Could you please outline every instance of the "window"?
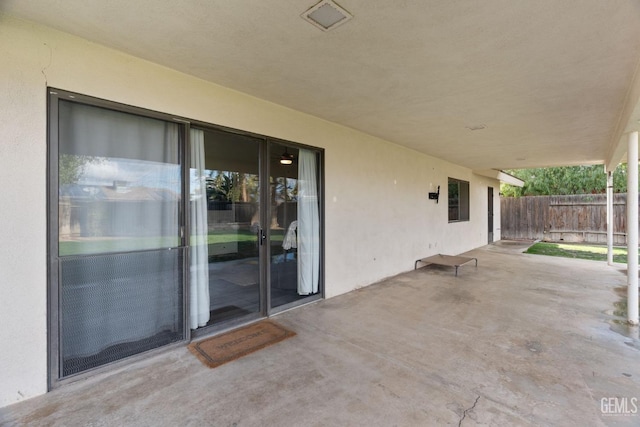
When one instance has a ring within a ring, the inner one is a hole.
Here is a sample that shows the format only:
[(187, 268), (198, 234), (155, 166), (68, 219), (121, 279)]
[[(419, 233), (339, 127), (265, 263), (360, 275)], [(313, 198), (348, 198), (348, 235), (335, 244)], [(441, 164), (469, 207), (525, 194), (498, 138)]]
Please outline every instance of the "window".
[(452, 178), (448, 178), (448, 216), (449, 222), (468, 221), (469, 219), (469, 182)]

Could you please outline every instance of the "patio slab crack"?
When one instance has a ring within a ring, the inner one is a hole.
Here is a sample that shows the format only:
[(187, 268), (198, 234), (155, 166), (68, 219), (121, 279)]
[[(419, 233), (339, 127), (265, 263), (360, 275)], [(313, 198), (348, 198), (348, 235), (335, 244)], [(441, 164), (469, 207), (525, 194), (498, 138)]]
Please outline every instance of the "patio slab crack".
[(479, 394), (471, 407), (467, 409), (465, 409), (461, 418), (458, 424), (458, 427), (461, 427), (462, 425), (463, 420), (466, 418), (467, 413), (473, 410), (476, 406), (481, 396)]

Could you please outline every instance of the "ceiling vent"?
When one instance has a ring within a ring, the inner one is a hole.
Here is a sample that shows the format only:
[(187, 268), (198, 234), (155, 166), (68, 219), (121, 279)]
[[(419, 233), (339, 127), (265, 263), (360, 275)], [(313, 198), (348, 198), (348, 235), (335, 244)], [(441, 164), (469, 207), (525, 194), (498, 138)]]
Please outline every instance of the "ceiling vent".
[(352, 15), (332, 0), (323, 0), (302, 14), (301, 17), (323, 31), (329, 31), (339, 26), (352, 19)]

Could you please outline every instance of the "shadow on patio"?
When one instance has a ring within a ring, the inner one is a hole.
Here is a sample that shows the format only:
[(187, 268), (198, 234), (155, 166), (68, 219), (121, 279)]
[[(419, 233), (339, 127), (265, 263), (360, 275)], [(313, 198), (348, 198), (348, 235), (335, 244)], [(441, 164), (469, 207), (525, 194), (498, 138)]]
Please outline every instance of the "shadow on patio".
[(523, 246), (502, 242), (467, 253), (480, 260), (477, 269), (471, 265), (462, 267), (455, 278), (451, 268), (432, 266), (398, 275), (365, 288), (281, 314), (273, 319), (297, 332), (296, 337), (212, 370), (204, 366), (184, 348), (175, 349), (112, 373), (85, 380), (30, 400), (0, 410), (0, 425), (214, 425), (218, 426), (401, 425), (639, 425), (640, 415), (620, 414), (622, 407), (615, 408), (609, 403), (626, 401), (628, 413), (640, 395), (640, 346), (637, 338), (625, 336), (626, 326), (614, 324), (613, 308), (619, 297), (614, 290), (627, 284), (624, 272), (605, 263), (521, 254)]

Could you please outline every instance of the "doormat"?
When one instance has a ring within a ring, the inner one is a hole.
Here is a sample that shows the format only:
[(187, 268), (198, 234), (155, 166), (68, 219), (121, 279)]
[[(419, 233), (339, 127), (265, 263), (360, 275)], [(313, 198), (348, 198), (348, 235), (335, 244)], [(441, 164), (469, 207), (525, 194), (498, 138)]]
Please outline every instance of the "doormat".
[(201, 341), (189, 344), (188, 348), (198, 359), (211, 368), (213, 368), (264, 348), (284, 340), (295, 335), (295, 332), (289, 330), (269, 320), (256, 323)]

